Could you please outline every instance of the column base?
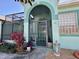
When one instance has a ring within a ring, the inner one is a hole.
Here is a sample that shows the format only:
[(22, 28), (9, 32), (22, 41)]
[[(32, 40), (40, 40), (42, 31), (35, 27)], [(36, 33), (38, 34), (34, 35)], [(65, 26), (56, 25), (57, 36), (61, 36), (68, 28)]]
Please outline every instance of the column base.
[(54, 55), (59, 57), (60, 55), (60, 53), (54, 53)]

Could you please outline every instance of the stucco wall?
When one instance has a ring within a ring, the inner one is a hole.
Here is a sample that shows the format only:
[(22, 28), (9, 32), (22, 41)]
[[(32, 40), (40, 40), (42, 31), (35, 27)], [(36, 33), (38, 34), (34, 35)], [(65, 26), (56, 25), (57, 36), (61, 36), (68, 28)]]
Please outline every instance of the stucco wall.
[[(61, 44), (61, 48), (66, 48), (67, 49), (79, 50), (79, 35), (75, 35), (76, 34), (72, 35), (71, 34), (68, 36), (68, 35), (65, 36), (64, 34), (63, 36), (60, 36), (60, 44)], [(61, 8), (58, 8), (58, 11), (59, 11), (59, 15), (60, 13), (67, 13), (67, 12), (69, 13), (69, 12), (76, 12), (77, 13), (77, 20), (79, 20), (79, 15), (78, 14), (79, 13), (79, 6), (76, 6), (74, 5), (74, 6), (61, 7)], [(78, 24), (79, 24), (79, 21), (78, 21)], [(78, 26), (79, 26), (79, 25)]]
[(60, 40), (61, 48), (71, 49), (75, 50), (79, 50), (79, 36), (60, 36)]

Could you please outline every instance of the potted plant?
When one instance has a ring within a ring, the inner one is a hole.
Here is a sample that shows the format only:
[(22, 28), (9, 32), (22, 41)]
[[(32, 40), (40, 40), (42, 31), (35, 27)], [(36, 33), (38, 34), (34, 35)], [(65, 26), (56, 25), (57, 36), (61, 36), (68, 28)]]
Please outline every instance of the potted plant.
[(23, 44), (24, 42), (23, 37), (23, 33), (19, 32), (13, 32), (11, 35), (12, 41), (13, 39), (16, 43), (16, 51), (19, 52), (23, 52), (24, 48), (23, 50)]

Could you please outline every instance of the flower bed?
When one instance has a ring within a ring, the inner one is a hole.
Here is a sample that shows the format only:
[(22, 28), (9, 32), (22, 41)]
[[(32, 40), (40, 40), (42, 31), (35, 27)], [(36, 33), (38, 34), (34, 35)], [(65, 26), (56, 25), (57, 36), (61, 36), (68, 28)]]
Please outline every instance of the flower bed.
[(15, 45), (15, 44), (3, 43), (4, 44), (0, 45), (0, 52), (11, 53), (15, 53), (16, 52)]

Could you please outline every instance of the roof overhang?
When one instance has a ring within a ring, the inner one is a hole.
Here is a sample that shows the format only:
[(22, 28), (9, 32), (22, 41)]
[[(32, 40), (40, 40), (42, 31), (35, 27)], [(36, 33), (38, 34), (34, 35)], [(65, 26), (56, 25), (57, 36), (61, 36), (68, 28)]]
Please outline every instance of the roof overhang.
[(60, 3), (58, 4), (58, 8), (62, 8), (69, 7), (79, 7), (79, 1), (75, 1), (75, 2), (64, 3)]
[(5, 16), (0, 16), (0, 21), (5, 21)]
[(0, 16), (0, 21), (9, 21), (9, 22), (13, 21), (9, 18), (6, 20), (6, 17), (4, 16)]

